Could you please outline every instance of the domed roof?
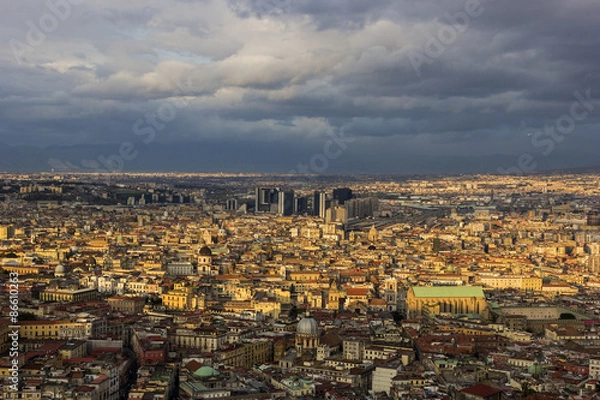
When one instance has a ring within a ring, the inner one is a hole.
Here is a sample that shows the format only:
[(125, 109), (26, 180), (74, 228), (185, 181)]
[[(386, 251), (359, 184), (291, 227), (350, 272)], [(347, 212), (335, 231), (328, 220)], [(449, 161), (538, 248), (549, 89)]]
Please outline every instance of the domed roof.
[(196, 371), (194, 372), (194, 376), (201, 377), (205, 377), (218, 376), (221, 374), (210, 366), (203, 366)]
[(315, 336), (318, 335), (318, 325), (316, 320), (311, 316), (306, 316), (300, 320), (297, 326), (297, 334), (311, 335)]
[(201, 247), (199, 251), (199, 255), (204, 256), (212, 256), (212, 252), (210, 248), (207, 246), (205, 245)]
[(60, 264), (56, 266), (54, 273), (56, 275), (64, 275), (65, 273), (65, 269), (63, 265)]

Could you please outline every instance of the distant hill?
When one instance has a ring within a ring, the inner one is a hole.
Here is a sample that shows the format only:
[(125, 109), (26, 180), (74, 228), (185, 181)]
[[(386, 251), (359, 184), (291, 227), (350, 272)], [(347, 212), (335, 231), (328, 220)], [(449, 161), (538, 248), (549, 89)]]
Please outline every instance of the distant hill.
[[(46, 171), (67, 172), (104, 171), (117, 169), (128, 172), (256, 172), (287, 173), (292, 171), (303, 172), (297, 168), (299, 163), (310, 169), (304, 172), (329, 173), (427, 174), (499, 173), (499, 167), (508, 168), (516, 164), (519, 156), (506, 154), (461, 156), (446, 156), (411, 154), (401, 154), (401, 149), (384, 149), (368, 152), (359, 146), (351, 146), (339, 157), (328, 161), (327, 168), (318, 171), (310, 170), (311, 157), (322, 153), (322, 143), (320, 148), (305, 144), (290, 145), (275, 141), (268, 144), (250, 142), (215, 142), (207, 142), (135, 144), (133, 151), (138, 154), (129, 160), (123, 160), (118, 156), (120, 144), (53, 146), (42, 148), (31, 146), (10, 146), (0, 143), (0, 172), (35, 172)], [(531, 172), (553, 171), (557, 172), (590, 173), (600, 172), (595, 154), (561, 154), (557, 151), (551, 157), (536, 157), (537, 168)], [(122, 164), (113, 162), (121, 159)]]

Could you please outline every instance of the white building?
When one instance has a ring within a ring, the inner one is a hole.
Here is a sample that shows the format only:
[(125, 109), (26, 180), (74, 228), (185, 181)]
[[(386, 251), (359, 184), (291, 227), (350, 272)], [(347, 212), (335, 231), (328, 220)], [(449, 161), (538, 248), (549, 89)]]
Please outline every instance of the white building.
[(120, 295), (124, 293), (127, 279), (123, 277), (112, 275), (104, 275), (99, 277), (98, 276), (97, 288), (100, 293), (112, 294), (116, 294)]
[(125, 289), (128, 293), (129, 292), (146, 295), (148, 291), (147, 286), (147, 281), (139, 278), (133, 281), (128, 281), (125, 285)]
[(194, 269), (194, 265), (190, 263), (174, 262), (167, 264), (167, 274), (170, 275), (194, 275), (195, 273)]
[(375, 393), (381, 392), (385, 392), (389, 395), (392, 385), (392, 381), (395, 376), (397, 376), (399, 371), (401, 370), (402, 364), (399, 359), (394, 359), (384, 364), (378, 365), (373, 372), (372, 381), (372, 391)]
[(600, 357), (591, 357), (589, 363), (589, 377), (592, 379), (600, 379)]

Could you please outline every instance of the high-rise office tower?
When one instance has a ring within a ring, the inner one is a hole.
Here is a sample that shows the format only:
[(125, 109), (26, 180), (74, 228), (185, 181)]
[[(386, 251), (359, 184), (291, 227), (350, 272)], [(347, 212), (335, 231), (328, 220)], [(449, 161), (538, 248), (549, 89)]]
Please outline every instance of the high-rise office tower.
[(259, 212), (261, 207), (262, 193), (261, 189), (260, 187), (256, 187), (255, 192), (255, 212)]
[(313, 204), (313, 214), (314, 216), (318, 216), (322, 218), (325, 218), (325, 214), (327, 207), (326, 193), (324, 192), (318, 192), (318, 191), (314, 193)]
[(230, 210), (234, 211), (238, 209), (238, 200), (234, 198), (235, 199), (228, 199), (226, 202), (226, 210)]
[(294, 200), (294, 214), (303, 214), (307, 211), (308, 205), (308, 199), (305, 195), (301, 197), (296, 197)]
[(270, 212), (272, 209), (272, 205), (277, 205), (278, 201), (278, 189), (274, 188), (265, 188), (257, 187), (255, 191), (255, 212)]
[(293, 214), (294, 210), (294, 191), (281, 191), (278, 193), (277, 212), (280, 215), (288, 216)]
[(348, 188), (338, 188), (333, 190), (333, 200), (337, 200), (338, 204), (340, 205), (344, 205), (345, 201), (352, 199), (352, 190)]

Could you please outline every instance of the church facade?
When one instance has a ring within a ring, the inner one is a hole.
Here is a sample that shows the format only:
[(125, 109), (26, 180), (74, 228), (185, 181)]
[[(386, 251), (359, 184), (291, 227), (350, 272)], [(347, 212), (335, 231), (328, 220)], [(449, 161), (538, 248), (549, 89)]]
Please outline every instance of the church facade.
[(442, 313), (459, 314), (477, 314), (487, 318), (488, 314), (488, 308), (485, 296), (481, 287), (477, 286), (415, 286), (408, 290), (406, 302), (408, 318), (416, 318), (425, 315), (437, 315)]

